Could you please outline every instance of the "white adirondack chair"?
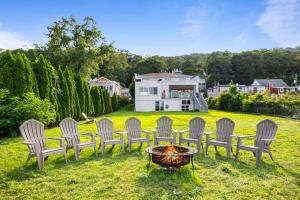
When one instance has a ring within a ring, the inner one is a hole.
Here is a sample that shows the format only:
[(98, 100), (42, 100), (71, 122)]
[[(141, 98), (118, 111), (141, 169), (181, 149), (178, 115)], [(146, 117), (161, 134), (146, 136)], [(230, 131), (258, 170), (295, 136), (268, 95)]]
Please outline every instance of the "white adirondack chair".
[[(273, 160), (272, 153), (271, 155), (270, 147), (271, 143), (275, 140), (275, 135), (277, 131), (277, 127), (276, 123), (271, 120), (267, 119), (263, 120), (257, 124), (256, 131), (256, 135), (238, 136), (238, 139), (236, 153), (235, 158), (238, 159), (239, 150), (244, 150), (253, 152), (254, 156), (256, 156), (256, 166), (259, 166), (261, 161), (262, 154), (263, 152), (268, 153), (271, 159)], [(245, 139), (253, 138), (254, 137), (255, 138), (254, 142), (254, 146), (246, 145), (242, 144), (242, 140)]]
[(210, 135), (214, 133), (210, 132), (211, 133), (205, 133), (206, 137), (206, 154), (207, 154), (209, 146), (212, 145), (214, 145), (217, 152), (217, 146), (225, 147), (227, 152), (227, 157), (230, 157), (230, 150), (232, 153), (232, 139), (235, 135), (233, 133), (233, 129), (234, 131), (235, 124), (231, 119), (227, 118), (221, 118), (223, 119), (219, 119), (216, 123), (216, 140), (212, 140), (210, 139)]
[[(203, 152), (204, 150), (202, 141), (202, 137), (204, 134), (205, 122), (202, 118), (198, 117), (194, 117), (194, 118), (190, 120), (189, 125), (189, 130), (185, 130), (179, 131), (179, 144), (181, 145), (182, 142), (187, 142), (188, 146), (191, 143), (197, 144), (197, 148), (199, 155), (202, 147)], [(189, 133), (189, 137), (184, 137), (183, 134), (185, 133)]]
[[(173, 120), (166, 116), (161, 116), (157, 121), (157, 129), (155, 129), (153, 130), (154, 136), (154, 144), (158, 146), (158, 142), (163, 141), (168, 141), (174, 144), (176, 144), (176, 139), (177, 131), (172, 129)], [(172, 135), (173, 133), (173, 137)]]
[[(45, 158), (51, 155), (58, 154), (63, 154), (65, 160), (67, 164), (67, 161), (66, 150), (64, 146), (64, 140), (63, 138), (55, 137), (48, 137), (46, 138), (44, 134), (44, 125), (38, 121), (33, 119), (32, 119), (25, 121), (19, 128), (22, 136), (24, 140), (22, 143), (27, 145), (27, 146), (29, 150), (29, 154), (26, 163), (30, 160), (31, 157), (37, 156), (38, 164), (39, 169), (43, 169), (44, 165), (44, 162)], [(47, 148), (46, 143), (46, 139), (49, 139), (56, 140), (60, 141), (60, 147), (56, 148), (50, 148), (52, 149)]]
[[(148, 147), (149, 145), (150, 147), (150, 136), (149, 138), (150, 131), (144, 130), (142, 132), (141, 125), (141, 121), (138, 119), (134, 117), (130, 117), (130, 118), (126, 120), (125, 124), (128, 137), (128, 142), (129, 152), (131, 152), (133, 142), (134, 143), (141, 143), (146, 142)], [(141, 137), (141, 133), (144, 132), (146, 135), (146, 137)]]
[[(105, 148), (107, 144), (115, 145), (116, 144), (120, 144), (122, 147), (122, 151), (124, 152), (125, 145), (124, 144), (124, 132), (114, 132), (113, 126), (113, 122), (110, 119), (106, 118), (102, 118), (96, 123), (97, 125), (98, 134), (100, 138), (100, 142), (99, 149), (101, 144), (103, 155), (105, 152)], [(119, 134), (120, 136), (120, 140), (116, 140), (113, 138), (114, 134)]]
[(86, 122), (87, 123), (91, 123), (96, 122), (96, 119), (93, 117), (89, 117), (84, 113), (82, 113), (82, 115), (84, 118)]
[[(76, 160), (79, 160), (80, 151), (83, 149), (91, 147), (95, 147), (94, 148), (95, 153), (97, 157), (97, 154), (95, 136), (93, 133), (79, 133), (78, 129), (78, 125), (77, 121), (71, 118), (66, 118), (62, 120), (59, 125), (63, 136), (66, 139), (67, 143), (67, 150), (73, 148), (74, 150)], [(92, 141), (88, 142), (83, 142), (83, 144), (80, 140), (80, 135), (84, 135), (90, 137)]]

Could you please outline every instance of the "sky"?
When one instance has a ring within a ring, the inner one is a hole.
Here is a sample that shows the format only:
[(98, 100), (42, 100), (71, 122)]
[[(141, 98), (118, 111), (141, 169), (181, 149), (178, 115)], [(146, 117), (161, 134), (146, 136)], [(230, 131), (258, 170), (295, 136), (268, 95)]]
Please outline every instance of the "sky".
[(80, 21), (86, 16), (92, 17), (108, 42), (114, 42), (114, 46), (119, 49), (128, 50), (133, 53), (145, 56), (157, 55), (168, 56), (173, 56), (194, 53), (207, 53), (226, 50), (234, 52), (265, 48), (286, 47), (293, 47), (300, 46), (300, 0), (125, 0), (25, 0), (0, 0), (0, 49), (30, 48), (34, 44), (44, 44), (48, 41), (45, 34), (49, 25), (63, 17), (73, 16)]

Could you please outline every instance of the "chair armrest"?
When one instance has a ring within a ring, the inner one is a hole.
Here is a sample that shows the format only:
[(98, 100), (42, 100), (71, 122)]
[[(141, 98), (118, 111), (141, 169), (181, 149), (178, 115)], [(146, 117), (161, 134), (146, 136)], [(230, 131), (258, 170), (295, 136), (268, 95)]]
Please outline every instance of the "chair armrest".
[(128, 133), (124, 131), (118, 131), (114, 133), (117, 134), (122, 134), (123, 135)]
[(153, 129), (152, 132), (157, 132), (157, 129)]
[(66, 138), (71, 139), (73, 138), (69, 136), (68, 136), (62, 136), (62, 138), (68, 139)]
[(35, 142), (23, 141), (22, 144), (29, 145), (33, 145), (37, 143)]
[(152, 131), (147, 130), (146, 130), (141, 131), (148, 134)]
[(275, 141), (277, 139), (273, 138), (275, 139), (261, 139), (261, 141)]
[(237, 135), (233, 134), (232, 135), (228, 136), (232, 138), (237, 137)]
[(215, 133), (214, 132), (202, 132), (206, 135), (210, 135)]
[(79, 133), (82, 135), (91, 136), (95, 135), (92, 133), (87, 132), (83, 133)]
[(190, 130), (179, 130), (178, 132), (182, 134), (183, 133), (185, 133), (189, 131)]
[(60, 141), (65, 139), (62, 137), (47, 137), (47, 139), (55, 140), (59, 140)]

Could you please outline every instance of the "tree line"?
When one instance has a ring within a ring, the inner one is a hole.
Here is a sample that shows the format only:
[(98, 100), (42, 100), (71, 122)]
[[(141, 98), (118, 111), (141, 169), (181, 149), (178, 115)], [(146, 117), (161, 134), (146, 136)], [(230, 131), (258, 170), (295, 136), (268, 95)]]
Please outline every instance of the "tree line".
[[(99, 116), (113, 111), (118, 109), (116, 94), (111, 97), (107, 90), (97, 87), (90, 88), (87, 81), (83, 79), (82, 75), (73, 71), (68, 67), (62, 68), (54, 68), (48, 60), (42, 55), (37, 56), (32, 63), (25, 54), (19, 52), (15, 54), (8, 50), (0, 54), (0, 84), (1, 92), (0, 99), (1, 103), (0, 108), (3, 111), (0, 116), (0, 133), (7, 135), (15, 132), (19, 124), (14, 123), (16, 115), (22, 115), (18, 121), (22, 122), (30, 117), (35, 116), (40, 117), (40, 120), (46, 123), (46, 125), (52, 124), (56, 124), (64, 118), (70, 117), (80, 121), (83, 112), (90, 116)], [(38, 101), (39, 109), (44, 111), (44, 115), (38, 115), (32, 112), (41, 112), (37, 110), (32, 111), (32, 104), (37, 104)], [(21, 113), (11, 107), (17, 107), (21, 105), (23, 109)], [(30, 98), (25, 105), (22, 99)]]

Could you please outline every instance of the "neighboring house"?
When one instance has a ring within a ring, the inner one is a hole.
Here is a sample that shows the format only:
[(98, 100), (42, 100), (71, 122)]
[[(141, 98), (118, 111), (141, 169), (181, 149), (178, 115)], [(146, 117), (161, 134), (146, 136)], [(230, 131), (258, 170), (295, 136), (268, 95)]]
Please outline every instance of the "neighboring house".
[(121, 94), (121, 87), (119, 82), (113, 81), (110, 80), (104, 77), (98, 77), (89, 81), (89, 83), (90, 87), (97, 86), (106, 89), (109, 93), (111, 97), (115, 92), (119, 97)]
[(255, 79), (251, 86), (252, 86), (252, 92), (262, 92), (266, 90), (268, 90), (272, 93), (270, 94), (279, 94), (287, 92), (295, 92), (297, 91), (297, 87), (293, 87), (289, 86), (281, 79)]
[(139, 75), (135, 74), (135, 111), (181, 111), (198, 110), (202, 112), (207, 112), (208, 107), (206, 102), (203, 97), (201, 90), (205, 87), (205, 79), (195, 76), (186, 75), (179, 73), (147, 73), (149, 74)]
[[(228, 84), (229, 85), (219, 85), (219, 84), (211, 88), (207, 89), (207, 93), (208, 97), (215, 97), (222, 93), (222, 92), (226, 92), (229, 91), (229, 90), (232, 85)], [(244, 93), (247, 93), (251, 92), (251, 87), (246, 85), (240, 85), (237, 83), (233, 86), (236, 86), (237, 90)]]
[(131, 99), (131, 94), (130, 96), (129, 88), (122, 88), (121, 91), (121, 96), (123, 96), (127, 97)]

